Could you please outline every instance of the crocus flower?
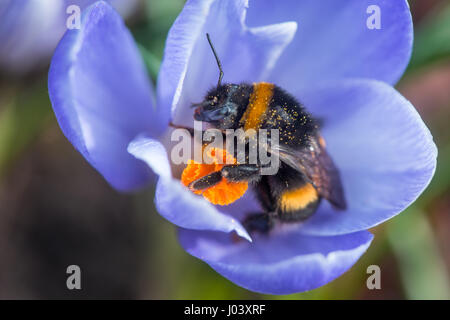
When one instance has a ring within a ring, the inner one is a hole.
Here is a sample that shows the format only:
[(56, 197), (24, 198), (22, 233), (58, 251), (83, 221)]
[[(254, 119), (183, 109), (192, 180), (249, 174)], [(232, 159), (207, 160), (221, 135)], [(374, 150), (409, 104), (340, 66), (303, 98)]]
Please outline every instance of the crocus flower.
[[(179, 240), (186, 251), (210, 265), (216, 271), (236, 284), (253, 291), (276, 294), (285, 294), (309, 290), (324, 285), (348, 270), (369, 247), (372, 236), (367, 230), (400, 213), (420, 195), (434, 174), (437, 151), (429, 131), (412, 105), (392, 87), (402, 74), (410, 57), (412, 42), (412, 21), (406, 0), (376, 0), (381, 12), (381, 29), (367, 28), (367, 8), (374, 2), (367, 0), (336, 1), (332, 0), (253, 1), (239, 0), (190, 0), (185, 6), (169, 32), (155, 95), (134, 41), (119, 15), (105, 2), (97, 2), (84, 13), (81, 30), (67, 31), (54, 54), (49, 75), (49, 93), (57, 119), (65, 135), (90, 164), (116, 189), (126, 191), (141, 187), (150, 181), (152, 172), (159, 176), (155, 197), (156, 208), (161, 215), (179, 227)], [(205, 37), (209, 32), (222, 62), (225, 73), (224, 81), (232, 83), (266, 81), (276, 83), (298, 98), (313, 115), (324, 120), (322, 134), (327, 142), (327, 149), (340, 171), (349, 208), (341, 212), (336, 211), (324, 200), (315, 215), (300, 224), (283, 226), (264, 236), (248, 233), (240, 222), (247, 213), (261, 210), (250, 192), (229, 206), (219, 207), (190, 192), (172, 172), (165, 144), (169, 122), (192, 127), (193, 117), (190, 103), (201, 101), (207, 90), (217, 82), (218, 70)], [(245, 240), (233, 241), (232, 231)]]
[[(81, 11), (96, 0), (1, 0), (0, 5), (0, 69), (13, 74), (23, 74), (33, 70), (49, 62), (52, 54), (66, 29), (66, 21), (74, 12), (70, 10), (67, 14), (67, 9), (72, 5), (77, 5)], [(107, 0), (125, 17), (129, 16), (140, 0)]]

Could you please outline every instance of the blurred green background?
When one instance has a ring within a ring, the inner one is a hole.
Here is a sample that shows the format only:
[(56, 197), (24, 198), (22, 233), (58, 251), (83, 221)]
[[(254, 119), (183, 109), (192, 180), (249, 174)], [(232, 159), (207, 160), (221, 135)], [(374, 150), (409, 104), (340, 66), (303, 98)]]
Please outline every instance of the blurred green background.
[[(411, 64), (397, 88), (417, 108), (430, 129), (439, 148), (438, 167), (434, 180), (419, 200), (397, 217), (371, 230), (376, 236), (370, 248), (349, 272), (328, 285), (309, 292), (284, 296), (261, 295), (244, 290), (218, 275), (204, 263), (186, 254), (177, 243), (175, 227), (154, 212), (152, 188), (136, 194), (120, 194), (113, 190), (67, 141), (56, 123), (47, 94), (47, 67), (19, 78), (0, 72), (0, 298), (138, 298), (161, 299), (450, 299), (450, 293), (450, 1), (434, 0), (410, 1), (415, 27), (415, 44)], [(138, 42), (153, 81), (157, 74), (168, 30), (183, 6), (183, 0), (147, 0), (127, 22)], [(82, 291), (69, 291), (66, 287), (66, 266), (78, 264), (82, 271)], [(382, 290), (367, 290), (367, 267), (372, 264), (381, 266)]]

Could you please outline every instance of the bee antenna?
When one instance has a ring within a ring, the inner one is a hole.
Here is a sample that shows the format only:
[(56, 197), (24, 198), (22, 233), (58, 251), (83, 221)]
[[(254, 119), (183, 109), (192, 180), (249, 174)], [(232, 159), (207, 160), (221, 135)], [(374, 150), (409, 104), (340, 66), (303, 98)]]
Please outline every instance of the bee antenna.
[(220, 73), (217, 86), (218, 88), (221, 84), (221, 82), (224, 74), (223, 72), (221, 63), (219, 58), (214, 47), (210, 38), (210, 37), (209, 33), (206, 33), (206, 36), (213, 53), (217, 63)]

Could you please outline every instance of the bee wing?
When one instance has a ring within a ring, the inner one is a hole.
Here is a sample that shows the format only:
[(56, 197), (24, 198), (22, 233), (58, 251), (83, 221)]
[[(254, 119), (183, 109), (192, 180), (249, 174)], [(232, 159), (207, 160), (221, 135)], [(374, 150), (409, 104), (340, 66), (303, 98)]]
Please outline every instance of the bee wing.
[(320, 196), (328, 200), (335, 207), (339, 209), (346, 209), (346, 203), (339, 173), (332, 160), (323, 146), (314, 139), (311, 139), (310, 148), (306, 148), (301, 150), (297, 150), (283, 145), (271, 146), (271, 149), (278, 152), (280, 160), (302, 173), (306, 176), (317, 190)]

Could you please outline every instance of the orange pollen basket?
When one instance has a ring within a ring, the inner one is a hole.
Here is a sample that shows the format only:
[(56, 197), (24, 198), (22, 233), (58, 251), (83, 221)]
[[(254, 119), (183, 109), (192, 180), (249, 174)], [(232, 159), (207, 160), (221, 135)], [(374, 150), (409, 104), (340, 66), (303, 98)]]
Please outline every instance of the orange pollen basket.
[[(190, 183), (213, 172), (220, 171), (225, 164), (236, 164), (237, 162), (235, 158), (226, 152), (226, 150), (218, 148), (210, 148), (207, 153), (208, 157), (212, 160), (211, 164), (198, 163), (193, 160), (189, 160), (187, 166), (184, 170), (181, 177), (181, 181), (185, 186), (189, 186)], [(226, 178), (222, 178), (222, 180), (217, 184), (206, 189), (193, 191), (194, 193), (203, 195), (203, 197), (213, 204), (226, 205), (233, 203), (244, 195), (248, 188), (248, 182), (229, 182)]]

